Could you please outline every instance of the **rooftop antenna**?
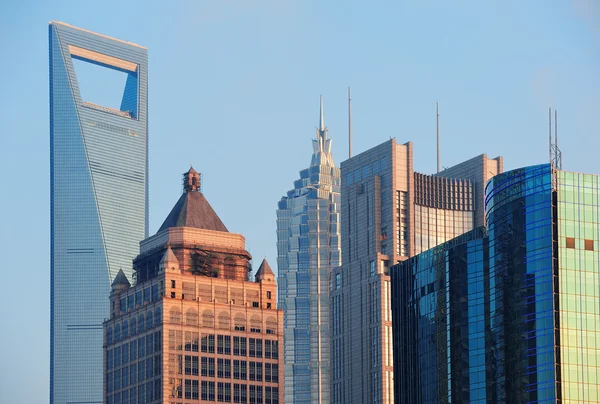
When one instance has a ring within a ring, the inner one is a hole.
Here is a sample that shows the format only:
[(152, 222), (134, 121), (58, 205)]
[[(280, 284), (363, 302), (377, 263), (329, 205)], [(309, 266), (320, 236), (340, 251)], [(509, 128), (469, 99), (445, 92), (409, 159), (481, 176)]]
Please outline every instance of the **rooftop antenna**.
[(351, 96), (350, 87), (348, 87), (348, 114), (349, 134), (349, 158), (353, 157), (352, 156), (352, 127), (351, 106)]
[(549, 162), (551, 163), (553, 162), (552, 155), (552, 109), (553, 108), (549, 107)]
[(440, 137), (439, 116), (439, 106), (437, 101), (436, 103), (436, 116), (437, 136), (437, 172), (440, 173), (440, 145)]
[(552, 141), (552, 110), (550, 107), (549, 112), (549, 151), (550, 163), (552, 167), (558, 170), (562, 170), (562, 154), (558, 146), (558, 133), (557, 126), (558, 128), (557, 119), (557, 110), (555, 110), (554, 119), (554, 144)]

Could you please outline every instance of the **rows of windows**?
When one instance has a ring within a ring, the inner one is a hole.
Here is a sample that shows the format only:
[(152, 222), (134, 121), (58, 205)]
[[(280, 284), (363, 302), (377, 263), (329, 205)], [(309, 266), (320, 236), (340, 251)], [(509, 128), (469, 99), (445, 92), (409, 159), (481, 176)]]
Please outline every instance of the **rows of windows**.
[(148, 403), (157, 400), (162, 400), (162, 380), (158, 377), (157, 379), (136, 386), (124, 391), (111, 394), (107, 394), (106, 404), (133, 404)]
[(366, 179), (373, 175), (377, 175), (380, 173), (384, 173), (387, 168), (387, 155), (378, 160), (374, 160), (372, 163), (368, 164), (356, 169), (351, 172), (344, 174), (344, 186), (348, 186)]
[(273, 383), (279, 383), (279, 369), (278, 364), (232, 359), (189, 355), (169, 354), (169, 375), (179, 375), (183, 374), (193, 376), (214, 377), (239, 380), (262, 381)]
[(159, 289), (158, 284), (154, 284), (147, 287), (142, 290), (138, 290), (134, 293), (129, 294), (128, 296), (124, 296), (120, 298), (120, 312), (122, 313), (134, 310), (136, 308), (140, 307), (145, 304), (159, 300)]
[(107, 344), (110, 345), (119, 341), (153, 328), (160, 325), (162, 321), (162, 313), (160, 307), (157, 307), (156, 310), (149, 310), (145, 313), (140, 314), (120, 321), (115, 324), (107, 327)]
[(272, 359), (278, 359), (278, 340), (264, 340), (260, 338), (251, 338), (236, 336), (208, 334), (190, 331), (169, 330), (169, 350), (176, 351), (180, 351), (210, 353), (214, 353), (226, 355), (243, 356)]
[(107, 372), (106, 377), (106, 390), (108, 394), (148, 380), (156, 376), (160, 376), (162, 372), (162, 362), (161, 355), (156, 355), (156, 356), (145, 359), (113, 371)]
[[(214, 402), (228, 402), (250, 404), (279, 404), (279, 391), (278, 387), (265, 387), (258, 385), (249, 385), (236, 383), (192, 380), (186, 379), (182, 381), (181, 379), (171, 379), (169, 383), (174, 386), (172, 392), (171, 397)], [(180, 403), (171, 401), (172, 404), (182, 404)]]
[[(172, 307), (169, 311), (168, 316), (165, 320), (173, 324), (184, 324), (194, 326), (201, 326), (207, 328), (233, 329), (237, 331), (245, 331), (248, 325), (250, 332), (259, 333), (264, 329), (267, 334), (277, 334), (277, 318), (274, 316), (267, 317), (264, 323), (259, 315), (254, 315), (247, 321), (246, 317), (241, 313), (235, 314), (232, 320), (229, 312), (225, 311), (215, 314), (213, 310), (209, 309), (204, 310), (200, 313), (194, 308), (189, 308), (183, 314), (179, 307)], [(253, 307), (259, 307), (258, 302), (254, 302)], [(271, 308), (271, 303), (267, 303), (267, 308)]]
[(142, 359), (146, 356), (150, 356), (161, 351), (162, 349), (162, 335), (160, 331), (157, 331), (118, 346), (106, 350), (107, 371), (119, 367), (137, 360)]

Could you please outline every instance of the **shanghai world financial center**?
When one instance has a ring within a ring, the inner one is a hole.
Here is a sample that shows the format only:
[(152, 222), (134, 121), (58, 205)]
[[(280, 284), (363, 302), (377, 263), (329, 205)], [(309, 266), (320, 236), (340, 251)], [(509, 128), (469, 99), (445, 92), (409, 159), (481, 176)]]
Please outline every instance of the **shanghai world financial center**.
[[(50, 403), (102, 403), (103, 370), (103, 322), (109, 315), (109, 300), (110, 284), (121, 268), (131, 280), (133, 259), (139, 252), (139, 242), (148, 235), (147, 112), (147, 48), (52, 21), (49, 26), (51, 195), (51, 316)], [(83, 100), (74, 64), (75, 60), (124, 73), (127, 77), (120, 108), (111, 108)]]

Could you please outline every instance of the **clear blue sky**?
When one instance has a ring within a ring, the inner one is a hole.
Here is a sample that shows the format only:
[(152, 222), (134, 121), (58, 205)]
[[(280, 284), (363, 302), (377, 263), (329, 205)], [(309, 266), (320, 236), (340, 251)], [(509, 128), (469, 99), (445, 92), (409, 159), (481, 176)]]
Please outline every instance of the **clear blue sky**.
[[(2, 322), (0, 336), (0, 403), (42, 403), (48, 401), (49, 355), (49, 207), (48, 22), (54, 19), (149, 47), (150, 169), (150, 231), (155, 233), (181, 192), (181, 175), (191, 164), (203, 173), (205, 194), (228, 228), (245, 236), (256, 266), (264, 256), (276, 267), (275, 203), (310, 162), (311, 142), (318, 119), (318, 95), (324, 95), (326, 120), (337, 164), (347, 158), (346, 87), (352, 86), (355, 154), (396, 136), (399, 142), (414, 141), (415, 169), (429, 174), (435, 170), (435, 101), (441, 102), (442, 164), (447, 167), (481, 153), (504, 156), (506, 169), (547, 161), (547, 108), (551, 105), (559, 110), (559, 132), (565, 170), (598, 173), (600, 86), (600, 1), (372, 1), (240, 0), (165, 2), (105, 1), (92, 2), (36, 1), (1, 1), (0, 5), (0, 211), (3, 219), (0, 230), (3, 282), (0, 304)], [(91, 81), (88, 92), (105, 100), (107, 87)]]

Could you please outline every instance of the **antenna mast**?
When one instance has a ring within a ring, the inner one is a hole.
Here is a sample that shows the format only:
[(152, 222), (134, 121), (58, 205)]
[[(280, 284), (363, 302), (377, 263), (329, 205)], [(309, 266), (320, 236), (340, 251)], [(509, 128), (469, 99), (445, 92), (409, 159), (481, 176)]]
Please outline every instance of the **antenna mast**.
[(349, 131), (349, 158), (353, 157), (352, 156), (352, 127), (351, 106), (351, 96), (350, 87), (348, 87), (348, 111)]
[(440, 138), (439, 117), (439, 106), (437, 101), (436, 104), (436, 116), (437, 136), (437, 171), (439, 174), (441, 170), (440, 165)]
[(562, 169), (562, 154), (558, 146), (557, 116), (557, 110), (555, 110), (554, 119), (554, 144), (552, 141), (552, 110), (550, 107), (549, 112), (549, 153), (550, 163), (553, 168), (560, 170)]

